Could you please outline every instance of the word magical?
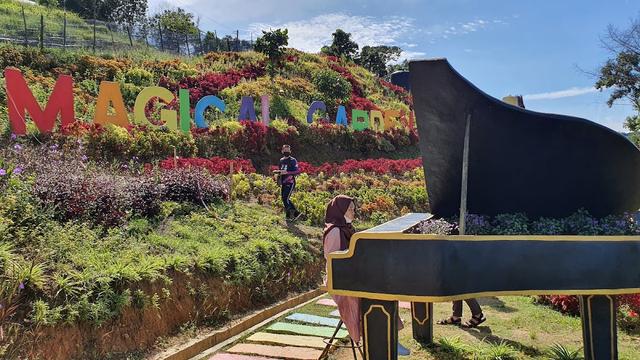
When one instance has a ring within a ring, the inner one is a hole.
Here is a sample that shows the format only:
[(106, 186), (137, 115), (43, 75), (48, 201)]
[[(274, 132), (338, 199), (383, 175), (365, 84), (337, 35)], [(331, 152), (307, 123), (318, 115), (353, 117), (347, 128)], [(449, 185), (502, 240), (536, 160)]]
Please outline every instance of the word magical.
[[(27, 111), (39, 130), (44, 133), (52, 132), (55, 126), (56, 119), (60, 116), (62, 126), (71, 125), (75, 120), (74, 108), (73, 79), (68, 75), (60, 75), (56, 81), (54, 88), (43, 110), (35, 99), (20, 70), (12, 67), (4, 70), (8, 103), (8, 113), (12, 131), (17, 135), (26, 135), (26, 115)], [(101, 81), (95, 108), (94, 124), (111, 124), (124, 127), (130, 126), (128, 114), (118, 82)], [(406, 121), (406, 115), (397, 110), (372, 110), (368, 112), (364, 110), (352, 109), (352, 118), (351, 127), (355, 130), (373, 129), (380, 132), (394, 127), (402, 123), (412, 127), (413, 113), (409, 114), (410, 121)], [(186, 133), (190, 131), (192, 122), (189, 89), (179, 89), (178, 96), (179, 112), (171, 109), (161, 109), (159, 122), (171, 130), (180, 130)], [(145, 112), (146, 107), (152, 99), (157, 98), (168, 104), (176, 100), (176, 96), (168, 89), (157, 86), (142, 88), (134, 103), (133, 118), (136, 123), (154, 127), (160, 126), (149, 120)], [(224, 101), (212, 94), (200, 99), (195, 106), (194, 121), (198, 128), (208, 128), (204, 116), (205, 110), (210, 107), (215, 108), (224, 113), (226, 107)], [(246, 96), (242, 98), (238, 119), (257, 121), (253, 97)], [(323, 101), (314, 101), (310, 106), (307, 113), (307, 122), (312, 123), (314, 112), (327, 110)], [(339, 106), (334, 123), (348, 127), (346, 107)], [(269, 96), (261, 96), (262, 120), (268, 124), (269, 114)], [(113, 112), (109, 111), (111, 105)]]

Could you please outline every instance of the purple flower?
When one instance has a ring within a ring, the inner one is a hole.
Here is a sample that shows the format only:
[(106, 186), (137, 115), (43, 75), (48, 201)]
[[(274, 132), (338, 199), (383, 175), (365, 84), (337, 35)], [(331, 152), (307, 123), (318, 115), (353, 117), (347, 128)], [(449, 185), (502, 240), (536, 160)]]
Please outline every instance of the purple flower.
[(24, 170), (20, 167), (16, 167), (13, 171), (13, 174), (18, 175), (22, 173), (23, 171)]
[(5, 176), (7, 173), (5, 169), (0, 169), (0, 176)]
[(10, 137), (12, 139), (10, 140), (15, 140), (17, 139), (17, 135), (14, 133), (12, 133)]
[(54, 144), (50, 146), (50, 149), (53, 150), (57, 150), (59, 146), (56, 144)]
[(87, 161), (88, 157), (86, 155), (82, 155), (81, 160), (83, 161)]
[(20, 282), (19, 287), (17, 287), (21, 290), (24, 290), (25, 288), (25, 286), (23, 282)]
[(22, 150), (22, 146), (19, 144), (15, 144), (14, 147), (15, 150), (18, 151)]

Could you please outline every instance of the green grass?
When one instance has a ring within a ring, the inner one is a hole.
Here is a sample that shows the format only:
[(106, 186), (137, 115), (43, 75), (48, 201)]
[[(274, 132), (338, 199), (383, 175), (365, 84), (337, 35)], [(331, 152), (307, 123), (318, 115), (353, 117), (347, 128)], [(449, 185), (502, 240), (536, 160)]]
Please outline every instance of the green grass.
[[(458, 327), (434, 325), (435, 344), (429, 346), (417, 342), (413, 339), (410, 323), (410, 310), (400, 309), (401, 318), (405, 321), (405, 327), (399, 334), (400, 342), (412, 351), (412, 356), (401, 358), (408, 360), (451, 360), (528, 359), (553, 360), (580, 359), (582, 355), (582, 332), (579, 318), (563, 315), (547, 307), (534, 304), (531, 297), (494, 297), (479, 299), (488, 320), (477, 329), (463, 329)], [(619, 360), (640, 360), (640, 337), (630, 335), (619, 329), (618, 336)], [(298, 311), (327, 317), (332, 308), (315, 305), (309, 305)], [(434, 305), (434, 316), (436, 320), (450, 315), (451, 303), (439, 303)], [(334, 360), (343, 360), (352, 359), (351, 351), (342, 351), (332, 355)], [(559, 356), (557, 343), (566, 349), (567, 355), (579, 349), (577, 358)], [(465, 317), (469, 315), (465, 304)]]
[[(24, 23), (22, 15), (22, 6), (24, 10), (28, 35), (30, 42), (39, 39), (40, 15), (44, 15), (44, 23), (45, 41), (53, 37), (61, 37), (63, 33), (64, 11), (58, 8), (49, 8), (37, 5), (23, 4), (15, 0), (0, 0), (0, 35), (6, 37), (22, 40), (24, 36)], [(67, 44), (72, 45), (82, 42), (85, 47), (91, 46), (93, 39), (93, 24), (72, 12), (67, 11), (66, 15), (67, 25)], [(96, 27), (96, 42), (112, 43), (112, 34), (104, 24), (98, 23)], [(127, 33), (113, 32), (113, 41), (118, 45), (130, 45)], [(136, 48), (147, 45), (134, 41)], [(56, 39), (56, 43), (62, 44), (62, 39)]]

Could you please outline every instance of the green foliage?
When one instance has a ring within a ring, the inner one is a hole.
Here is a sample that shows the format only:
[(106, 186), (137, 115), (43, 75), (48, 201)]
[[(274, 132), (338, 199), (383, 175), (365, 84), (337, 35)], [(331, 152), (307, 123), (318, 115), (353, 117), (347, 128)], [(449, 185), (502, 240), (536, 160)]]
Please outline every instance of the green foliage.
[(440, 351), (455, 357), (462, 358), (468, 353), (468, 349), (466, 345), (461, 341), (459, 337), (447, 338), (449, 337), (442, 337), (437, 340), (438, 347)]
[(346, 104), (351, 94), (352, 87), (350, 83), (339, 74), (333, 70), (325, 69), (327, 70), (322, 70), (316, 73), (313, 78), (313, 83), (321, 95), (322, 99), (329, 108), (334, 109), (339, 103)]
[(494, 343), (490, 344), (485, 348), (480, 351), (480, 358), (484, 360), (516, 360), (520, 357), (518, 351), (511, 345), (503, 341), (499, 343), (495, 344)]
[(346, 32), (341, 29), (337, 29), (332, 35), (333, 40), (330, 46), (326, 46), (321, 49), (323, 53), (347, 59), (352, 60), (357, 52), (359, 47), (358, 44), (351, 40), (351, 34)]
[(548, 349), (548, 355), (551, 360), (581, 360), (584, 358), (580, 354), (580, 349), (571, 350), (567, 348), (562, 345), (556, 343)]
[(268, 71), (271, 76), (275, 76), (276, 72), (285, 52), (285, 48), (288, 44), (288, 29), (277, 29), (272, 31), (262, 31), (263, 35), (257, 39), (254, 47), (255, 51), (261, 52), (268, 57), (269, 61)]
[(379, 46), (364, 46), (356, 60), (358, 64), (362, 66), (378, 76), (379, 77), (383, 77), (387, 75), (387, 64), (391, 61), (397, 60), (402, 53), (402, 49), (396, 46), (390, 46), (383, 45)]

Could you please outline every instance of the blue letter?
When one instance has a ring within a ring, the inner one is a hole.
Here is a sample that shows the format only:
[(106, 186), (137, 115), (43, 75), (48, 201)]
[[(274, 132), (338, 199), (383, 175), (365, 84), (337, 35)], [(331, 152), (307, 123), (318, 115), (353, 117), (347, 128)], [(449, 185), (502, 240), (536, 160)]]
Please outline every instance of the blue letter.
[(324, 102), (322, 101), (313, 101), (309, 108), (307, 115), (307, 122), (312, 124), (313, 120), (313, 114), (318, 110), (326, 111), (326, 106)]
[(338, 108), (336, 118), (336, 124), (339, 125), (348, 126), (347, 116), (346, 109), (344, 106), (340, 105)]
[(241, 102), (238, 120), (247, 120), (256, 121), (257, 119), (254, 106), (254, 101), (253, 97), (249, 96), (243, 96)]
[(217, 97), (213, 95), (208, 95), (199, 100), (196, 105), (195, 112), (195, 123), (198, 128), (207, 128), (208, 126), (205, 121), (204, 116), (204, 112), (208, 106), (212, 106), (218, 109), (222, 112), (226, 111), (225, 110), (225, 104), (222, 100)]

